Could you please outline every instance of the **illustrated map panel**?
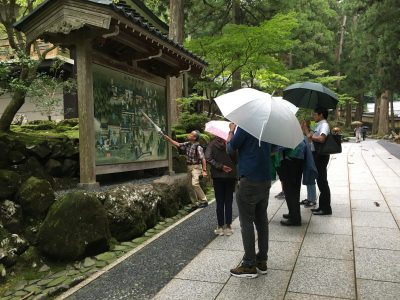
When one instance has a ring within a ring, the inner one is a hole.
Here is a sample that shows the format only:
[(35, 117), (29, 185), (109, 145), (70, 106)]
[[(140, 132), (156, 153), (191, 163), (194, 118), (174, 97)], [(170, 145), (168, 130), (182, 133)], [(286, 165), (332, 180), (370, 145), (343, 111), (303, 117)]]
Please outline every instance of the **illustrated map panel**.
[(166, 90), (164, 86), (158, 85), (115, 70), (94, 64), (93, 69), (93, 82), (96, 147), (96, 165), (115, 164), (143, 161), (167, 160), (167, 146), (165, 141), (158, 133), (155, 126), (146, 118), (145, 114), (158, 126), (165, 132), (166, 126)]

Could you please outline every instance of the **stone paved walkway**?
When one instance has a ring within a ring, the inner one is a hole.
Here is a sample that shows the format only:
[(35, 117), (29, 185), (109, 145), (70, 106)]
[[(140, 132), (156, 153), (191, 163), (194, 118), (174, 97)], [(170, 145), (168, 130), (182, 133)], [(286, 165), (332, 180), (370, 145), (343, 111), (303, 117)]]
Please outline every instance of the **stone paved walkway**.
[[(234, 221), (235, 234), (230, 237), (218, 237), (210, 243), (156, 295), (156, 299), (296, 299), (400, 299), (400, 161), (377, 142), (368, 140), (359, 144), (353, 143), (345, 143), (341, 154), (333, 155), (329, 165), (328, 176), (331, 189), (333, 216), (312, 216), (308, 209), (302, 208), (303, 226), (295, 228), (282, 227), (279, 223), (282, 214), (288, 212), (284, 201), (274, 199), (273, 195), (280, 191), (280, 182), (273, 184), (268, 211), (270, 223), (270, 244), (268, 265), (269, 271), (266, 276), (260, 276), (256, 279), (240, 279), (230, 276), (229, 269), (240, 263), (243, 254), (238, 219)], [(306, 191), (303, 185), (301, 198), (305, 199)]]

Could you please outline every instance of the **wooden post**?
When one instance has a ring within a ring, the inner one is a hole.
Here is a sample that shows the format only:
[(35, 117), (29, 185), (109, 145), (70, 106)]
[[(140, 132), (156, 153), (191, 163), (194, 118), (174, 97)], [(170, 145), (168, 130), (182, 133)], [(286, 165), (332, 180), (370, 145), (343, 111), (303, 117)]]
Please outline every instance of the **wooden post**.
[[(167, 108), (167, 134), (171, 137), (172, 113), (175, 107), (175, 101), (171, 98), (171, 94), (170, 90), (171, 86), (171, 77), (167, 75), (166, 82), (166, 88)], [(168, 174), (171, 175), (176, 174), (173, 170), (172, 150), (172, 146), (168, 143)]]
[(98, 183), (96, 182), (95, 165), (95, 142), (94, 119), (93, 79), (92, 68), (92, 56), (91, 41), (83, 36), (82, 35), (80, 42), (76, 42), (76, 60), (77, 76), (78, 98), (79, 131), (79, 142), (80, 164), (80, 182), (79, 186), (86, 189), (90, 189), (98, 187)]

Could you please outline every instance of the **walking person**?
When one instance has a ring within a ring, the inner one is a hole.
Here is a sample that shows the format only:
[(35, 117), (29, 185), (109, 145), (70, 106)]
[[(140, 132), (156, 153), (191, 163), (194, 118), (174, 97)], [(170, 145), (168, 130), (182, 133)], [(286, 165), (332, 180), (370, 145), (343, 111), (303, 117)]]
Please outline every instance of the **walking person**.
[(216, 201), (216, 210), (218, 226), (214, 231), (214, 233), (221, 236), (225, 234), (225, 235), (229, 236), (233, 234), (233, 230), (231, 226), (232, 222), (232, 210), (233, 196), (236, 180), (236, 168), (234, 160), (231, 157), (226, 151), (226, 141), (219, 137), (215, 137), (208, 145), (205, 154), (206, 161), (211, 165), (211, 174), (213, 181), (214, 190)]
[[(244, 256), (240, 265), (230, 270), (231, 275), (236, 277), (255, 278), (260, 274), (267, 274), (268, 244), (268, 223), (267, 212), (269, 193), (271, 185), (271, 145), (265, 142), (261, 142), (240, 127), (234, 132), (236, 125), (232, 123), (229, 125), (230, 129), (227, 141), (227, 149), (228, 153), (233, 153), (238, 150), (238, 166), (239, 186), (236, 194), (242, 238), (244, 250)], [(258, 236), (258, 254), (255, 250), (255, 239), (254, 224), (256, 228)]]
[(356, 139), (356, 143), (357, 143), (361, 142), (362, 134), (362, 128), (360, 124), (358, 124), (354, 130), (355, 132)]
[(167, 135), (163, 135), (164, 139), (176, 147), (186, 151), (187, 170), (188, 174), (189, 192), (192, 204), (192, 205), (189, 211), (192, 211), (198, 208), (203, 208), (208, 206), (208, 202), (206, 196), (203, 191), (200, 185), (199, 176), (207, 177), (206, 160), (204, 154), (203, 148), (199, 144), (200, 135), (199, 131), (195, 130), (187, 135), (188, 142), (180, 143), (174, 140)]
[(318, 171), (317, 184), (320, 191), (319, 202), (319, 207), (311, 209), (312, 213), (315, 215), (332, 215), (331, 200), (331, 196), (330, 189), (327, 178), (327, 166), (329, 162), (330, 155), (322, 155), (318, 154), (318, 145), (324, 143), (330, 131), (329, 125), (327, 121), (328, 113), (327, 109), (323, 108), (316, 108), (313, 113), (313, 117), (317, 124), (315, 132), (312, 134), (303, 121), (302, 127), (304, 134), (313, 142), (316, 149), (314, 153), (314, 159), (317, 170)]

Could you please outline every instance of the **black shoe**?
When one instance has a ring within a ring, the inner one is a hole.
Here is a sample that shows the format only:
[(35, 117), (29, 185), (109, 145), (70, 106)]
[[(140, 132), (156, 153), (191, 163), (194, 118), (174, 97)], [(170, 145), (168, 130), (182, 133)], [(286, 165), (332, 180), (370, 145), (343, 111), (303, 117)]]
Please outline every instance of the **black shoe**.
[(318, 210), (320, 211), (313, 212), (313, 215), (332, 215), (332, 211)]
[(190, 213), (196, 210), (197, 208), (197, 206), (191, 206), (191, 207), (184, 209), (189, 213)]
[(309, 200), (307, 199), (303, 199), (305, 200), (300, 201), (300, 205), (305, 205), (309, 203)]
[(282, 220), (280, 221), (281, 225), (286, 226), (301, 226), (301, 222), (295, 222), (290, 219), (286, 219), (288, 220)]
[(208, 202), (202, 202), (197, 206), (200, 208), (204, 208), (208, 206)]
[(316, 202), (310, 201), (308, 203), (304, 204), (305, 209), (306, 208), (310, 207), (314, 207), (316, 204)]
[(288, 214), (284, 214), (281, 216), (285, 219), (290, 219), (290, 215)]
[(311, 212), (315, 213), (313, 212), (317, 212), (321, 210), (321, 208), (317, 207), (319, 208), (313, 208), (312, 207)]

